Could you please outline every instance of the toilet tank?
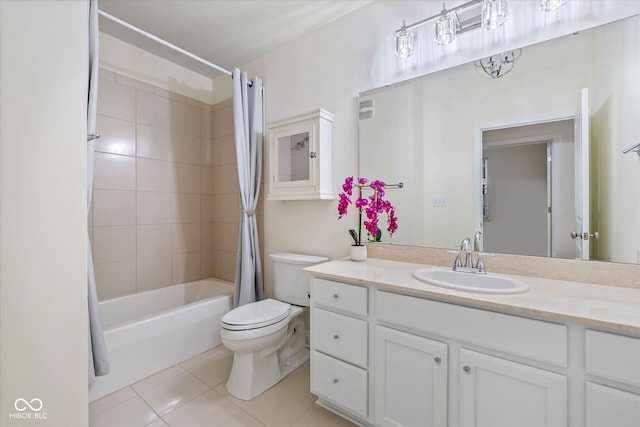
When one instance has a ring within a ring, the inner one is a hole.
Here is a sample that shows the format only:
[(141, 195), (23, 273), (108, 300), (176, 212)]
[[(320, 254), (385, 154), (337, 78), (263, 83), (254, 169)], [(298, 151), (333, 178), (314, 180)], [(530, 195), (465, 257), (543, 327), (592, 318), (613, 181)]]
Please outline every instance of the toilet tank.
[(303, 306), (310, 306), (309, 294), (310, 280), (311, 276), (303, 271), (303, 268), (328, 261), (329, 259), (325, 257), (288, 253), (279, 253), (270, 255), (272, 261), (274, 276), (274, 295), (275, 299), (292, 304)]

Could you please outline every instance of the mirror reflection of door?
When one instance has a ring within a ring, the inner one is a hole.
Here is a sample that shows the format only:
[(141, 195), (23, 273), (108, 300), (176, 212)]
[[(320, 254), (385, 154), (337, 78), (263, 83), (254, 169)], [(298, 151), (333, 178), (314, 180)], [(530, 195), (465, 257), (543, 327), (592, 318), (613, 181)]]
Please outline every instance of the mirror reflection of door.
[(519, 126), (514, 126), (482, 131), (483, 157), (487, 159), (487, 187), (486, 208), (488, 215), (483, 221), (483, 250), (487, 252), (575, 258), (574, 244), (570, 237), (574, 219), (574, 121), (570, 119)]
[(278, 182), (306, 181), (310, 179), (309, 170), (309, 131), (301, 133), (278, 138)]

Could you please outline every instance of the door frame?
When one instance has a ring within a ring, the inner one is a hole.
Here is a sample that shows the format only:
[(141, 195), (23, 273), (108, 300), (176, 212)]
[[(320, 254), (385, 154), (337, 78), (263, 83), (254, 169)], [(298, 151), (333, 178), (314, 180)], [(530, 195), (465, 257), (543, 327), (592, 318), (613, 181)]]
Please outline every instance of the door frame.
[[(571, 120), (575, 121), (576, 118), (575, 111), (567, 111), (563, 113), (544, 115), (521, 118), (515, 118), (489, 122), (477, 123), (474, 127), (473, 165), (474, 169), (474, 229), (484, 233), (483, 224), (483, 206), (482, 183), (483, 132), (492, 130), (518, 127), (562, 121)], [(541, 141), (545, 139), (556, 141), (557, 135), (547, 135), (534, 138)], [(524, 140), (528, 138), (518, 138), (513, 140)], [(480, 248), (482, 251), (482, 241)]]

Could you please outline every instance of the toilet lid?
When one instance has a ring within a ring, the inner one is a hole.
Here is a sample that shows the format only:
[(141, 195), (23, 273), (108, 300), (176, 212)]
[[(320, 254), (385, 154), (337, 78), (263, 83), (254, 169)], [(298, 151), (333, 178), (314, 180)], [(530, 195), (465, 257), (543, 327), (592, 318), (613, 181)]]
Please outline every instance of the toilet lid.
[(274, 324), (288, 317), (290, 310), (290, 304), (271, 299), (268, 299), (243, 305), (230, 311), (222, 317), (222, 323), (226, 329), (235, 330), (243, 330), (260, 328)]

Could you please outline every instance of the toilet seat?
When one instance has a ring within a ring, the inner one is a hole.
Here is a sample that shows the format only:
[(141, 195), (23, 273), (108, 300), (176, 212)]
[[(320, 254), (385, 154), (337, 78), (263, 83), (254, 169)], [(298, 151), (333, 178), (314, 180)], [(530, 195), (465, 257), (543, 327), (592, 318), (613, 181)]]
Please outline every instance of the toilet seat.
[(290, 304), (271, 299), (266, 299), (261, 301), (243, 305), (230, 311), (222, 317), (222, 328), (231, 331), (242, 331), (262, 328), (279, 323), (289, 317), (291, 310)]

